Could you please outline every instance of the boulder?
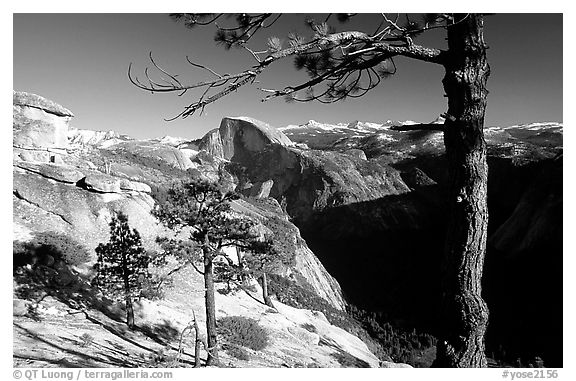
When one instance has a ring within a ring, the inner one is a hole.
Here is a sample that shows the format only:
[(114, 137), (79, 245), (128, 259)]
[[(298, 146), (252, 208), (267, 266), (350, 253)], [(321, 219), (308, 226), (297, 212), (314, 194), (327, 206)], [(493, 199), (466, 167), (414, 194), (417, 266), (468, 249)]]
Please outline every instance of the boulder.
[(33, 172), (54, 180), (66, 183), (75, 183), (86, 176), (75, 168), (69, 166), (46, 163), (39, 164), (26, 162), (16, 162), (15, 165), (20, 168)]
[(70, 111), (52, 101), (37, 95), (23, 92), (19, 92), (13, 91), (13, 144), (15, 147), (36, 148), (56, 148), (65, 149), (68, 145), (68, 137), (67, 139), (69, 121), (74, 116)]
[(58, 116), (66, 116), (73, 117), (74, 115), (71, 111), (56, 103), (38, 95), (30, 93), (17, 91), (13, 91), (13, 103), (14, 105), (30, 107), (36, 108)]
[(99, 192), (106, 193), (121, 193), (120, 184), (120, 179), (104, 174), (95, 172), (87, 175), (84, 180), (85, 185), (87, 189)]
[(149, 185), (140, 182), (127, 180), (128, 179), (121, 179), (120, 182), (120, 189), (122, 190), (133, 191), (150, 193), (151, 189)]

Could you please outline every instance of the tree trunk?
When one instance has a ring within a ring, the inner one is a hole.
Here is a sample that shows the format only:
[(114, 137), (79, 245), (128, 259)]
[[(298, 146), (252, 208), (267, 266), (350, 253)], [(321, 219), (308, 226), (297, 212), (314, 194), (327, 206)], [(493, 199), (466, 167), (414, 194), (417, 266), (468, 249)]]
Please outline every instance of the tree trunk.
[(194, 318), (193, 325), (195, 333), (195, 339), (194, 341), (195, 345), (194, 364), (194, 368), (198, 368), (201, 366), (200, 357), (200, 351), (202, 342), (200, 338), (200, 334), (198, 325), (194, 311), (193, 312), (193, 316)]
[(442, 270), (442, 325), (437, 350), (437, 357), (434, 365), (441, 367), (487, 367), (484, 338), (488, 320), (488, 308), (481, 296), (481, 282), (486, 246), (488, 217), (487, 202), (487, 174), (486, 147), (483, 130), (487, 91), (485, 86), (489, 75), (489, 68), (486, 58), (486, 48), (483, 37), (483, 19), (481, 15), (456, 15), (456, 24), (448, 27), (448, 54), (443, 83), (448, 99), (448, 110), (444, 135), (449, 175), (448, 228)]
[(273, 303), (268, 293), (267, 276), (265, 272), (264, 272), (262, 276), (262, 284), (263, 298), (266, 305), (272, 308), (275, 308)]
[(210, 249), (205, 246), (204, 249), (204, 270), (205, 292), (206, 321), (208, 353), (206, 365), (217, 365), (219, 361), (218, 356), (216, 325), (214, 284), (213, 265)]
[(131, 297), (128, 295), (126, 295), (126, 319), (127, 325), (131, 330), (135, 328), (134, 316), (133, 305)]
[(126, 313), (126, 321), (127, 325), (131, 330), (135, 328), (134, 317), (133, 305), (132, 301), (130, 284), (129, 279), (129, 275), (126, 254), (127, 253), (123, 252), (122, 257), (122, 271), (124, 286), (125, 303)]

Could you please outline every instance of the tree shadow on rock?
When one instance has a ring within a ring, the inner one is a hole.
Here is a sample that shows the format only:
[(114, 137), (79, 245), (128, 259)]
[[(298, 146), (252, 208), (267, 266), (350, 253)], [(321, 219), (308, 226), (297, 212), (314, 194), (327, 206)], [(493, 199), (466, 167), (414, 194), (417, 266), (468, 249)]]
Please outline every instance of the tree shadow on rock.
[(42, 232), (34, 235), (33, 239), (27, 242), (13, 241), (13, 278), (15, 282), (14, 294), (16, 298), (32, 301), (35, 305), (42, 301), (46, 296), (50, 296), (66, 305), (73, 310), (96, 310), (101, 312), (111, 319), (119, 321), (122, 315), (118, 307), (98, 293), (90, 284), (89, 276), (85, 276), (76, 271), (73, 266), (86, 263), (90, 256), (89, 251), (82, 245), (66, 234), (51, 232)]
[(63, 360), (66, 360), (66, 364), (71, 367), (97, 367), (103, 363), (113, 367), (131, 367), (135, 366), (131, 362), (112, 356), (104, 354), (93, 355), (85, 353), (85, 351), (68, 348), (48, 338), (40, 335), (16, 323), (14, 323), (17, 332), (32, 339), (37, 342), (43, 343), (54, 350), (66, 356), (59, 359), (50, 358), (47, 356), (38, 356), (18, 354), (14, 354), (14, 357), (31, 360), (47, 362), (53, 364), (62, 363)]

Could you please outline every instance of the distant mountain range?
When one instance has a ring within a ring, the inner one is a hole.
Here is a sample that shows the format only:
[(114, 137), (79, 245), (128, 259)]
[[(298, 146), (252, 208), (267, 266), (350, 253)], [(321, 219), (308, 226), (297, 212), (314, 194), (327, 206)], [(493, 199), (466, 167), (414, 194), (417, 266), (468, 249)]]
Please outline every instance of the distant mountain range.
[[(414, 125), (415, 121), (387, 121), (383, 123), (378, 123), (355, 121), (350, 123), (328, 124), (312, 120), (302, 125), (294, 125), (278, 128), (295, 143), (311, 149), (342, 151), (353, 149), (362, 149), (368, 158), (386, 156), (393, 160), (417, 156), (424, 154), (440, 154), (444, 151), (443, 134), (439, 131), (416, 131), (406, 132), (393, 130), (392, 126)], [(485, 128), (485, 136), (490, 149), (499, 150), (499, 156), (510, 157), (527, 150), (540, 152), (544, 149), (561, 150), (563, 145), (563, 124), (555, 122), (536, 122), (503, 127), (491, 126)], [(442, 124), (445, 120), (441, 117), (431, 122), (433, 124)]]
[[(390, 127), (397, 126), (413, 125), (419, 123), (411, 120), (401, 121), (388, 120), (382, 123), (360, 121), (332, 124), (311, 120), (301, 125), (289, 125), (275, 129), (282, 132), (301, 148), (336, 150), (340, 151), (354, 148), (365, 149), (368, 157), (377, 156), (373, 151), (376, 146), (384, 147), (394, 145), (397, 151), (403, 151), (416, 143), (414, 137), (424, 137), (428, 148), (440, 149), (444, 146), (441, 132), (409, 132), (395, 131)], [(562, 148), (563, 142), (563, 124), (558, 122), (535, 122), (504, 127), (492, 126), (485, 127), (485, 135), (488, 143), (508, 145), (515, 142), (536, 144), (542, 146)], [(105, 148), (120, 142), (134, 139), (112, 130), (108, 131), (97, 131), (77, 129), (70, 127), (68, 135), (70, 144), (76, 146), (87, 145)], [(193, 140), (185, 138), (166, 135), (162, 137), (147, 139), (147, 141), (168, 145), (177, 148), (197, 151), (200, 139)], [(429, 124), (444, 124), (444, 118), (439, 117)]]

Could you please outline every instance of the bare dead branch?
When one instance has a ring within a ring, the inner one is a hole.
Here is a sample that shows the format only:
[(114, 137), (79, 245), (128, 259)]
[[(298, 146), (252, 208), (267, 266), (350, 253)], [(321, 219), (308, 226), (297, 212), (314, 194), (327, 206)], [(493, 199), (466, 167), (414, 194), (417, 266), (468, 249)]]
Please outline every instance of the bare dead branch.
[(187, 62), (193, 66), (209, 71), (212, 74), (221, 79), (222, 79), (223, 76), (219, 74), (212, 69), (200, 64), (195, 63), (190, 60), (188, 54), (186, 57)]
[[(150, 50), (149, 54), (149, 58), (154, 67), (164, 74), (168, 76), (179, 86), (181, 86), (182, 85), (174, 75), (172, 75), (157, 65), (153, 58), (152, 53)], [(169, 84), (169, 81), (165, 81), (168, 82)]]
[[(257, 62), (252, 68), (233, 74), (220, 74), (213, 69), (193, 61), (187, 56), (186, 61), (194, 67), (208, 72), (214, 78), (194, 83), (184, 83), (175, 75), (162, 68), (154, 59), (150, 51), (149, 57), (152, 67), (160, 73), (159, 79), (153, 79), (148, 67), (143, 71), (147, 81), (143, 83), (132, 71), (132, 62), (128, 69), (128, 78), (137, 88), (154, 93), (167, 93), (176, 92), (180, 97), (190, 90), (202, 89), (198, 99), (187, 106), (179, 113), (168, 120), (187, 117), (195, 114), (198, 110), (202, 114), (206, 106), (237, 90), (244, 85), (253, 84), (258, 76), (273, 63), (290, 56), (315, 55), (325, 61), (319, 68), (307, 67), (312, 79), (294, 86), (287, 86), (282, 90), (260, 89), (269, 94), (263, 98), (263, 102), (275, 97), (292, 95), (296, 92), (306, 89), (311, 89), (323, 83), (334, 84), (319, 95), (304, 98), (292, 97), (297, 101), (317, 100), (324, 103), (333, 103), (349, 96), (355, 98), (363, 95), (381, 82), (377, 72), (369, 69), (395, 56), (402, 56), (443, 65), (445, 52), (411, 43), (400, 36), (392, 36), (390, 41), (383, 40), (381, 33), (378, 38), (359, 31), (348, 31), (326, 34), (324, 30), (317, 31), (313, 40), (291, 39), (289, 47), (273, 49), (264, 59), (259, 53), (246, 46), (245, 42), (261, 28), (270, 26), (280, 18), (279, 14), (268, 24), (263, 24), (273, 14), (261, 14), (253, 16), (241, 16), (247, 18), (242, 25), (232, 28), (217, 27), (228, 32), (241, 31), (240, 35), (235, 35), (226, 43), (237, 44), (249, 52)], [(394, 21), (382, 15), (393, 26), (383, 29), (391, 33), (405, 30)], [(350, 52), (344, 52), (344, 48), (359, 47)], [(328, 55), (326, 59), (321, 56)], [(349, 76), (354, 73), (354, 77)]]

